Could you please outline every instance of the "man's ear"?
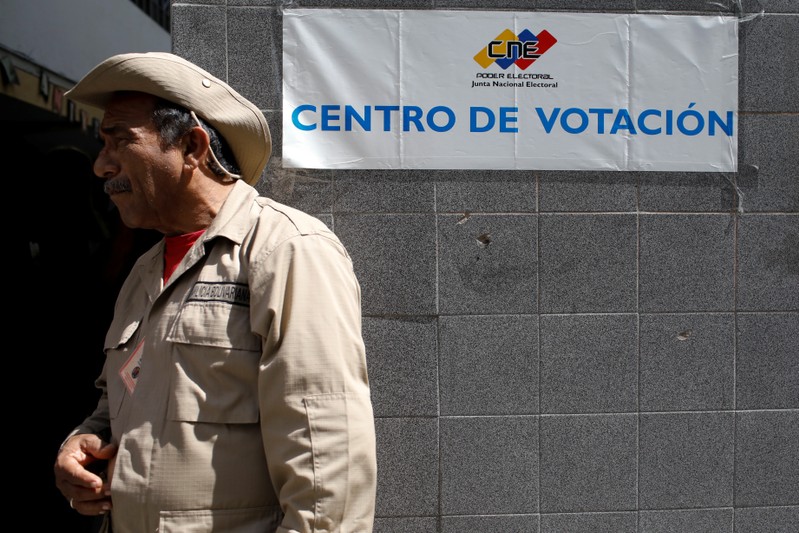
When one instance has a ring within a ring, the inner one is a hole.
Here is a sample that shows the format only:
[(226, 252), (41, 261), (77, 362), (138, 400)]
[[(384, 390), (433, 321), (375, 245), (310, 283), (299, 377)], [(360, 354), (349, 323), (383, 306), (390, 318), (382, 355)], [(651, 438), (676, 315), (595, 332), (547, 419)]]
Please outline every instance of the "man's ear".
[(193, 168), (198, 168), (207, 161), (208, 151), (210, 148), (210, 139), (206, 131), (199, 126), (195, 126), (185, 135), (183, 144), (184, 156), (184, 164), (188, 165)]

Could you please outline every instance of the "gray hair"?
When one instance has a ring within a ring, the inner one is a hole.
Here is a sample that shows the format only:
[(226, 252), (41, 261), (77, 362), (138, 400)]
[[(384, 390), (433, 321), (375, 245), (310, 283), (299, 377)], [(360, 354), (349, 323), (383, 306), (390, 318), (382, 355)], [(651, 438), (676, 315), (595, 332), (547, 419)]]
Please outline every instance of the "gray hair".
[(153, 115), (153, 121), (160, 135), (164, 147), (172, 147), (177, 145), (182, 137), (198, 124), (206, 131), (210, 140), (210, 149), (212, 153), (207, 163), (212, 172), (219, 177), (238, 176), (241, 172), (231, 149), (228, 144), (216, 129), (190, 111), (175, 103), (159, 98), (156, 103)]

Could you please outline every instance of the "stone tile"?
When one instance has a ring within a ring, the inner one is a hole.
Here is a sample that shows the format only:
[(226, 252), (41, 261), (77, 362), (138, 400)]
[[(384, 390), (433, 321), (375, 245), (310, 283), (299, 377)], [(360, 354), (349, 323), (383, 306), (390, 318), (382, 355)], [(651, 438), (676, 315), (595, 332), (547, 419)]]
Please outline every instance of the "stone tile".
[(725, 509), (679, 510), (661, 511), (640, 511), (640, 521), (638, 533), (706, 533), (710, 532), (717, 533), (733, 533), (733, 511), (730, 507)]
[(744, 14), (755, 14), (763, 12), (768, 13), (788, 13), (799, 14), (799, 4), (794, 0), (742, 0), (743, 10)]
[[(541, 416), (541, 480), (540, 485), (542, 513), (636, 510), (636, 476), (637, 472), (636, 427), (636, 415), (626, 415)], [(542, 533), (547, 530), (542, 522)]]
[(251, 6), (281, 6), (286, 4), (285, 0), (227, 0), (227, 5), (230, 6), (244, 7)]
[(363, 331), (374, 411), (376, 417), (397, 416), (438, 416), (438, 385), (437, 330), (435, 318), (376, 318), (364, 317), (363, 322)]
[(544, 316), (540, 317), (541, 413), (590, 413), (633, 412), (637, 411), (637, 325), (635, 315), (583, 315), (579, 316)]
[(376, 517), (374, 523), (374, 533), (438, 533), (438, 519), (434, 517), (410, 517), (384, 518)]
[(265, 195), (279, 202), (309, 213), (331, 213), (332, 189), (331, 175), (329, 171), (286, 168), (281, 168), (277, 160), (270, 160), (270, 164), (257, 188)]
[(282, 116), (283, 118), (282, 111), (278, 110), (262, 110), (270, 128), (270, 134), (272, 141), (272, 148), (271, 157), (269, 163), (273, 162), (278, 163), (282, 168)]
[(314, 216), (323, 222), (326, 226), (332, 230), (334, 230), (333, 221), (332, 215), (328, 214), (315, 214)]
[(640, 418), (639, 439), (640, 460), (639, 465), (639, 504), (641, 509), (670, 509), (731, 506), (733, 502), (734, 413), (704, 413), (642, 414)]
[(799, 442), (799, 411), (757, 411), (737, 413), (736, 424), (735, 457), (736, 461), (735, 482), (735, 507), (799, 505), (799, 456), (796, 443)]
[(634, 312), (636, 308), (636, 276), (637, 228), (635, 215), (546, 215), (539, 218), (540, 259), (539, 274), (541, 312), (548, 313), (617, 312)]
[(238, 88), (239, 92), (263, 110), (268, 109), (276, 110), (282, 108), (282, 15), (279, 9), (262, 7), (229, 7), (227, 11), (227, 41), (230, 83)]
[[(172, 26), (171, 33), (173, 53), (194, 63), (220, 79), (229, 82), (227, 72), (225, 8), (220, 6), (186, 5), (181, 4), (171, 6), (171, 16)], [(238, 90), (241, 88), (234, 85), (234, 89)]]
[(433, 215), (335, 215), (334, 220), (336, 232), (353, 258), (355, 271), (360, 283), (362, 292), (362, 308), (364, 314), (412, 314), (423, 315), (434, 314), (436, 310), (436, 295), (435, 254), (436, 250), (435, 219)]
[(332, 209), (337, 213), (409, 213), (413, 212), (434, 213), (434, 185), (429, 175), (412, 170), (334, 170), (333, 175), (335, 195)]
[(375, 516), (433, 516), (438, 512), (438, 469), (439, 459), (437, 451), (438, 431), (437, 419), (432, 418), (377, 418), (376, 422), (378, 479)]
[(635, 11), (635, 6), (633, 0), (537, 0), (535, 6), (537, 9), (574, 10), (600, 11)]
[(531, 213), (536, 211), (536, 179), (533, 171), (483, 170), (453, 170), (437, 171), (433, 176), (436, 181), (436, 208), (439, 213)]
[(740, 111), (781, 112), (799, 112), (799, 47), (797, 43), (799, 17), (794, 15), (766, 15), (751, 19), (740, 25), (739, 33), (740, 73), (739, 83)]
[(737, 200), (734, 187), (730, 177), (717, 173), (695, 172), (646, 172), (640, 178), (640, 211), (669, 212), (729, 212), (737, 208)]
[(736, 370), (736, 408), (741, 409), (799, 409), (799, 313), (771, 313), (757, 314), (739, 313), (737, 323), (737, 334), (738, 340)]
[[(260, 178), (254, 186), (262, 195), (268, 196), (288, 205), (298, 205), (300, 209), (316, 212), (321, 211), (330, 212), (330, 197), (316, 189), (330, 191), (330, 172), (323, 170), (302, 170), (303, 177), (298, 179), (299, 169), (284, 169), (282, 165), (282, 113), (278, 111), (262, 111), (269, 127), (272, 146), (270, 157)], [(324, 204), (324, 209), (316, 209), (305, 207), (312, 203), (317, 205)], [(317, 179), (326, 184), (318, 187)]]
[(440, 419), (441, 479), (441, 515), (461, 515), (526, 514), (538, 512), (538, 432), (536, 417), (461, 417)]
[(435, 6), (437, 9), (462, 8), (471, 8), (485, 10), (503, 10), (516, 8), (517, 9), (529, 9), (535, 4), (536, 0), (435, 0)]
[(438, 288), (439, 294), (439, 311), (444, 314), (486, 314), (535, 313), (537, 309), (536, 295), (537, 277), (537, 220), (535, 215), (474, 215), (463, 221), (460, 216), (438, 216), (439, 254)]
[(541, 533), (636, 533), (637, 521), (637, 515), (633, 512), (604, 512), (602, 513), (583, 513), (545, 514), (541, 515)]
[(732, 311), (734, 306), (733, 289), (734, 257), (734, 220), (730, 215), (641, 215), (640, 220), (639, 296), (639, 310), (644, 312)]
[(647, 11), (684, 12), (697, 12), (702, 13), (707, 12), (717, 14), (733, 14), (733, 0), (722, 0), (718, 2), (710, 2), (707, 0), (637, 0), (637, 7), (639, 12)]
[(735, 510), (735, 533), (787, 533), (799, 523), (799, 506), (791, 507), (739, 508)]
[(739, 171), (736, 177), (736, 182), (740, 190), (742, 210), (747, 213), (760, 212), (778, 212), (799, 213), (799, 182), (794, 175), (799, 165), (799, 153), (796, 149), (796, 141), (799, 137), (799, 115), (764, 114), (766, 115), (742, 115), (740, 123), (739, 148)]
[(444, 316), (439, 319), (441, 415), (473, 415), (538, 414), (538, 318), (534, 316), (503, 316)]
[(626, 212), (635, 211), (636, 205), (637, 173), (629, 172), (562, 171), (541, 171), (539, 210), (543, 212)]
[[(435, 5), (435, 0), (335, 0), (335, 8), (354, 9), (432, 9)], [(331, 0), (302, 0), (302, 8), (317, 7), (331, 7)]]
[(640, 315), (640, 411), (725, 410), (733, 408), (735, 349), (734, 315), (730, 314), (679, 314), (675, 315)]
[(799, 310), (799, 215), (753, 215), (739, 217), (738, 276), (738, 309), (758, 311)]
[(482, 516), (443, 516), (441, 522), (442, 526), (441, 533), (488, 532), (517, 533), (539, 533), (539, 515), (535, 514), (527, 515), (504, 515)]

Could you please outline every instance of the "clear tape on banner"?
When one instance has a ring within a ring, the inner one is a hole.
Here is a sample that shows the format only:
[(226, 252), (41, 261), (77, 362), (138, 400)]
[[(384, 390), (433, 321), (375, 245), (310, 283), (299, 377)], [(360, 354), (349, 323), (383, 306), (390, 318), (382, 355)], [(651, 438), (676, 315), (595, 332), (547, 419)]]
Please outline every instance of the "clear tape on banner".
[[(759, 11), (755, 11), (749, 14), (745, 14), (745, 10), (743, 6), (743, 0), (730, 0), (735, 7), (735, 12), (738, 14), (739, 22), (745, 23), (760, 17), (764, 16), (765, 8), (759, 0), (751, 0), (759, 7)], [(727, 7), (717, 2), (711, 2), (712, 5), (718, 5), (721, 7)]]

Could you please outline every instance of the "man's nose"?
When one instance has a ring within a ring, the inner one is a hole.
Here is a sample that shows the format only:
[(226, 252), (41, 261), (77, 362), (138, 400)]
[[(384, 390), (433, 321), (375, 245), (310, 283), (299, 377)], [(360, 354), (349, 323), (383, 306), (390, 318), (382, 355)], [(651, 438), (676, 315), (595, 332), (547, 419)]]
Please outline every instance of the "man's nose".
[(106, 148), (103, 148), (98, 155), (94, 163), (93, 170), (96, 175), (101, 178), (109, 178), (114, 176), (118, 171), (118, 166), (113, 157), (111, 157)]

